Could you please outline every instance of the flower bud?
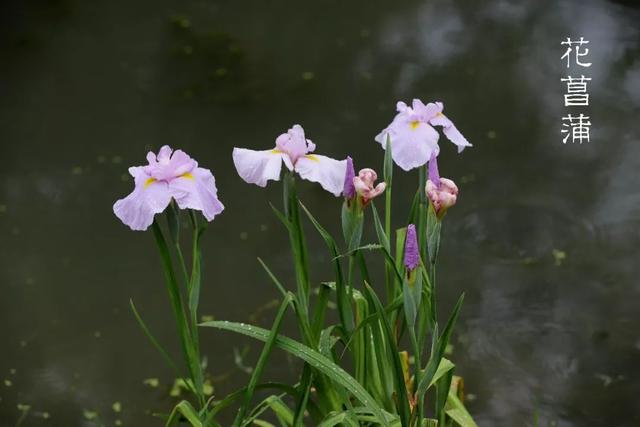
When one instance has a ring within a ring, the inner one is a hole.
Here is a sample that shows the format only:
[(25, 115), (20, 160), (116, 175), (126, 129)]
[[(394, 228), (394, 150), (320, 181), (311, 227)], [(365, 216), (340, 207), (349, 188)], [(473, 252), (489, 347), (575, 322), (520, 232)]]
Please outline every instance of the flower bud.
[(429, 162), (429, 178), (426, 183), (425, 191), (428, 198), (432, 204), (438, 217), (442, 217), (446, 210), (455, 204), (457, 200), (458, 188), (452, 180), (445, 178), (440, 178), (438, 170), (436, 156), (433, 154)]
[(386, 183), (382, 182), (374, 186), (374, 184), (377, 179), (377, 173), (372, 169), (366, 168), (360, 170), (358, 176), (353, 178), (353, 183), (355, 190), (362, 199), (363, 205), (366, 205), (371, 200), (384, 192), (386, 188)]
[(410, 272), (416, 269), (420, 263), (420, 258), (415, 225), (410, 223), (407, 227), (405, 242), (404, 257), (404, 265), (409, 272)]
[(347, 160), (346, 172), (345, 175), (343, 191), (343, 196), (347, 199), (353, 199), (356, 194), (356, 190), (354, 184), (355, 172), (352, 158), (348, 156), (346, 160)]

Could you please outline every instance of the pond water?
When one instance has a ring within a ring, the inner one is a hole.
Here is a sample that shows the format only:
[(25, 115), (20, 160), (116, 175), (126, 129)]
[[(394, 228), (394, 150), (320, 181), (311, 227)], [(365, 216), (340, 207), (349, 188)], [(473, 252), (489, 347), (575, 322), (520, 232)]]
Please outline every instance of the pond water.
[[(622, 426), (640, 426), (640, 311), (638, 307), (640, 288), (640, 145), (637, 120), (640, 107), (640, 11), (633, 2), (577, 1), (314, 1), (114, 1), (41, 0), (3, 3), (0, 19), (0, 255), (0, 424), (13, 427), (21, 416), (17, 405), (31, 405), (22, 426), (160, 425), (150, 414), (168, 410), (174, 399), (168, 395), (174, 377), (140, 331), (127, 306), (131, 297), (158, 338), (175, 350), (174, 331), (152, 234), (131, 232), (114, 217), (110, 206), (132, 188), (125, 169), (143, 162), (146, 151), (166, 144), (182, 148), (213, 170), (226, 211), (209, 226), (204, 240), (205, 274), (202, 315), (269, 325), (278, 293), (255, 260), (260, 255), (287, 284), (292, 284), (287, 238), (267, 202), (280, 203), (279, 184), (263, 189), (243, 183), (232, 168), (231, 147), (268, 148), (292, 123), (301, 123), (322, 153), (336, 157), (354, 156), (357, 167), (381, 167), (383, 152), (372, 137), (392, 119), (396, 100), (439, 100), (474, 146), (460, 155), (442, 138), (441, 173), (461, 184), (459, 203), (446, 217), (439, 273), (442, 311), (447, 312), (462, 291), (467, 295), (454, 339), (454, 360), (469, 392), (468, 407), (480, 426)], [(563, 85), (559, 78), (567, 76), (561, 43), (568, 36), (589, 39), (590, 107), (580, 110), (592, 118), (590, 143), (562, 145)], [(256, 343), (227, 333), (204, 330), (202, 338), (217, 392), (225, 394), (248, 381), (241, 367), (255, 360)], [(337, 234), (340, 203), (315, 185), (303, 184), (301, 197), (323, 224)], [(418, 176), (398, 173), (393, 198), (400, 203), (395, 225), (400, 227)], [(324, 243), (309, 230), (314, 281), (331, 279)], [(281, 353), (265, 374), (270, 378), (293, 378), (298, 366)], [(234, 350), (248, 351), (245, 362), (234, 362)]]

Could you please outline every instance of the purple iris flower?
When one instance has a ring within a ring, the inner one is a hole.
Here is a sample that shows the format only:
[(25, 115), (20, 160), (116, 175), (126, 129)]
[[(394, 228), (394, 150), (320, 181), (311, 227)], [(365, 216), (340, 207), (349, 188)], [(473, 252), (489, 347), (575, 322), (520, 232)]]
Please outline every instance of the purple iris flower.
[(322, 155), (312, 154), (316, 147), (312, 140), (306, 139), (303, 128), (299, 125), (295, 125), (276, 139), (276, 146), (272, 149), (259, 151), (234, 147), (233, 154), (233, 160), (237, 171), (241, 178), (249, 183), (255, 184), (264, 188), (269, 180), (279, 181), (282, 163), (291, 171), (297, 172), (300, 177), (306, 180), (319, 183), (326, 190), (338, 196), (343, 192), (345, 173), (347, 165), (347, 160), (336, 160)]
[(434, 153), (439, 154), (439, 135), (433, 126), (439, 126), (443, 128), (443, 132), (447, 138), (457, 146), (459, 152), (471, 145), (455, 126), (443, 113), (443, 104), (439, 102), (424, 104), (420, 99), (414, 99), (411, 108), (403, 102), (397, 102), (397, 114), (390, 125), (374, 138), (386, 149), (387, 137), (390, 141), (393, 161), (405, 171), (425, 165)]
[(136, 182), (133, 192), (126, 197), (117, 201), (113, 207), (114, 214), (125, 224), (133, 230), (146, 230), (152, 223), (155, 215), (164, 211), (173, 198), (180, 209), (192, 209), (201, 211), (208, 221), (212, 221), (214, 217), (223, 211), (224, 207), (218, 198), (215, 179), (210, 170), (198, 167), (198, 163), (182, 150), (173, 151), (169, 146), (164, 145), (157, 155), (151, 151), (147, 155), (148, 164), (144, 166), (129, 167), (129, 172)]

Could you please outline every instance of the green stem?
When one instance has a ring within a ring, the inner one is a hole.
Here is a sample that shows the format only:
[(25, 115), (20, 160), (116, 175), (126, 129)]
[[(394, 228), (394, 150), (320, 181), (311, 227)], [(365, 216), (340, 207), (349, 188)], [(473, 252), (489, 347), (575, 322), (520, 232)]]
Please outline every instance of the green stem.
[(152, 227), (156, 243), (160, 253), (165, 277), (165, 281), (176, 324), (180, 338), (181, 346), (190, 377), (196, 387), (198, 401), (203, 405), (206, 401), (202, 391), (202, 387), (198, 388), (199, 378), (201, 378), (201, 369), (199, 355), (194, 345), (192, 333), (187, 316), (171, 259), (170, 252), (160, 227), (154, 220)]
[(296, 274), (296, 278), (298, 299), (302, 306), (303, 313), (308, 313), (309, 297), (309, 289), (308, 264), (306, 250), (306, 245), (300, 219), (299, 206), (295, 188), (295, 179), (292, 173), (287, 173), (284, 178), (283, 193), (285, 215), (289, 223), (288, 229), (294, 264)]

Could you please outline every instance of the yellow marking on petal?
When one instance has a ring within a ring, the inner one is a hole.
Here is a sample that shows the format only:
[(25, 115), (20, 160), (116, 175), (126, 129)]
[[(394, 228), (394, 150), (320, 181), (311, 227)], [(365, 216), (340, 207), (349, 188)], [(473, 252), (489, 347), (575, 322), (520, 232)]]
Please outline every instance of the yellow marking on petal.
[(156, 181), (157, 180), (151, 177), (147, 179), (144, 184), (143, 187), (146, 188), (152, 184), (152, 183)]
[(310, 154), (306, 155), (305, 154), (305, 159), (306, 158), (313, 161), (318, 162), (320, 161), (318, 157), (314, 155)]
[(445, 115), (441, 112), (439, 112), (435, 115), (439, 117), (441, 117)]
[(270, 151), (272, 152), (270, 153), (275, 154), (282, 154), (282, 151), (278, 149), (274, 149)]
[(414, 130), (420, 125), (420, 122), (416, 120), (411, 122), (410, 123), (411, 129)]
[(192, 174), (193, 173), (188, 172), (180, 176), (181, 177), (193, 180), (194, 178)]

